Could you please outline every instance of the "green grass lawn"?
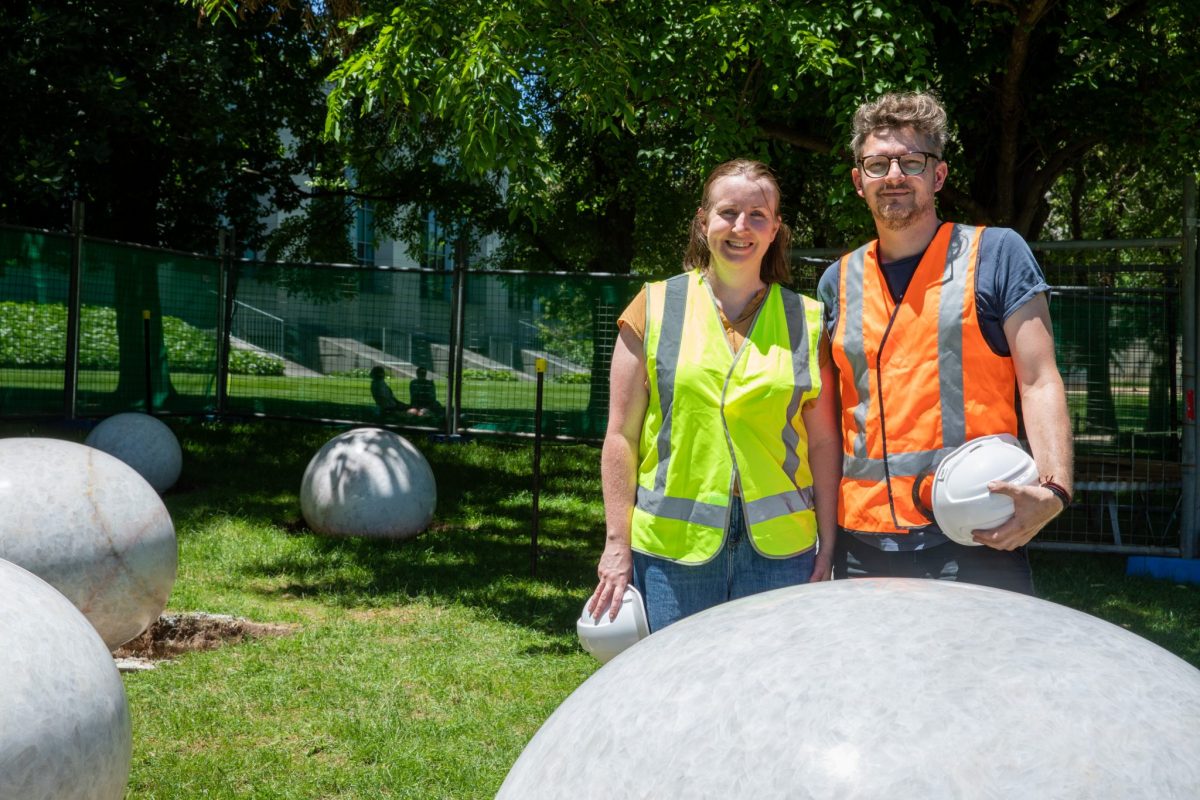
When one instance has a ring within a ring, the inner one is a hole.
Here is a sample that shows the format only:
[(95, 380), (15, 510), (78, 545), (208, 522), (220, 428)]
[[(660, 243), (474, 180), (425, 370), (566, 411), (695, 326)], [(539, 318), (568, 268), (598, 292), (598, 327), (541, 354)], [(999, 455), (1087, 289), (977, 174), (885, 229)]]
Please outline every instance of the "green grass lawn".
[(129, 797), (428, 798), (492, 797), (520, 751), (547, 715), (598, 666), (577, 647), (572, 626), (598, 551), (603, 522), (593, 492), (599, 453), (591, 448), (550, 448), (546, 453), (542, 537), (545, 548), (536, 581), (529, 576), (530, 449), (527, 445), (421, 445), (439, 477), (438, 511), (432, 529), (408, 544), (326, 539), (303, 531), (296, 492), (307, 460), (335, 430), (316, 426), (269, 424), (228, 427), (181, 425), (178, 429), (187, 452), (184, 478), (166, 499), (180, 536), (180, 570), (169, 608), (231, 614), (261, 621), (299, 623), (298, 633), (186, 656), (167, 668), (125, 675), (135, 726), (135, 755)]
[[(540, 559), (537, 579), (530, 577), (531, 447), (487, 441), (450, 446), (414, 439), (434, 468), (440, 489), (432, 528), (412, 541), (393, 543), (318, 537), (307, 532), (300, 517), (297, 491), (308, 459), (338, 428), (268, 422), (233, 425), (172, 421), (185, 450), (184, 475), (165, 499), (177, 529), (181, 564), (168, 609), (230, 614), (261, 622), (295, 623), (296, 633), (192, 653), (156, 670), (123, 674), (134, 723), (134, 753), (128, 798), (491, 798), (539, 724), (599, 666), (577, 646), (573, 622), (593, 582), (603, 534), (597, 449), (581, 446), (544, 448)], [(1200, 666), (1200, 587), (1123, 576), (1124, 559), (1064, 553), (1033, 553), (1040, 594), (1123, 625)], [(25, 426), (0, 433), (41, 433)], [(58, 435), (83, 437), (79, 429)]]
[[(373, 408), (368, 379), (335, 375), (312, 377), (263, 376), (234, 374), (229, 377), (228, 393), (233, 402), (250, 404), (257, 400), (300, 401), (318, 404), (360, 405), (366, 408)], [(536, 381), (467, 380), (463, 381), (463, 402), (466, 407), (491, 408), (526, 408), (532, 413), (536, 398)], [(0, 368), (0, 386), (10, 390), (25, 389), (61, 393), (63, 388), (63, 369)], [(587, 407), (589, 389), (588, 384), (567, 384), (545, 381), (543, 403), (547, 409), (578, 410)], [(213, 395), (213, 376), (206, 373), (173, 372), (170, 381), (179, 393), (189, 395)], [(116, 391), (119, 375), (115, 370), (81, 370), (79, 380), (79, 391), (100, 394)], [(392, 387), (399, 399), (406, 399), (406, 386), (403, 380), (393, 380)], [(447, 387), (446, 380), (435, 380), (438, 398), (445, 402)]]

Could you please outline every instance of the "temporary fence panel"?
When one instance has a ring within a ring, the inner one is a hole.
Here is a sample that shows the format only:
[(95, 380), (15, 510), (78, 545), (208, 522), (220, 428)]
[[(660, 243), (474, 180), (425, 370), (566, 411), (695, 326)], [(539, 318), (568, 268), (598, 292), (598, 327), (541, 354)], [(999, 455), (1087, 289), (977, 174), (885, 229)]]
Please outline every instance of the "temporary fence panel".
[(77, 409), (80, 416), (105, 416), (123, 411), (142, 410), (168, 414), (193, 414), (214, 411), (220, 308), (218, 260), (211, 258), (109, 242), (85, 239), (83, 245)]
[[(1115, 261), (1113, 251), (1077, 254), (1069, 260), (1059, 253), (1041, 254), (1049, 283), (1053, 286), (1050, 305), (1059, 368), (1064, 381), (1075, 448), (1075, 485), (1077, 502), (1039, 535), (1037, 542), (1048, 547), (1096, 547), (1119, 552), (1178, 553), (1180, 532), (1181, 454), (1181, 421), (1178, 397), (1182, 369), (1177, 249), (1167, 250), (1158, 262), (1132, 263)], [(1147, 256), (1143, 251), (1136, 256), (1144, 262)]]
[(64, 378), (67, 350), (67, 302), (69, 283), (71, 238), (66, 235), (0, 227), (0, 416), (12, 417), (62, 414), (64, 409)]
[(602, 438), (607, 422), (610, 361), (618, 332), (616, 320), (645, 280), (628, 276), (497, 272), (476, 272), (466, 275), (464, 304), (460, 427), (473, 431), (496, 431), (525, 434), (533, 433), (536, 396), (536, 359), (546, 359), (542, 432), (546, 436), (596, 440)]
[(243, 263), (234, 265), (234, 271), (227, 411), (293, 418), (357, 421), (437, 429), (444, 428), (450, 365), (451, 273), (422, 270), (399, 270), (323, 265)]
[(823, 255), (812, 254), (823, 251), (807, 251), (810, 255), (798, 254), (794, 256), (790, 265), (792, 280), (790, 286), (794, 291), (813, 298), (817, 297), (817, 287), (820, 277), (837, 256), (831, 251), (824, 251)]

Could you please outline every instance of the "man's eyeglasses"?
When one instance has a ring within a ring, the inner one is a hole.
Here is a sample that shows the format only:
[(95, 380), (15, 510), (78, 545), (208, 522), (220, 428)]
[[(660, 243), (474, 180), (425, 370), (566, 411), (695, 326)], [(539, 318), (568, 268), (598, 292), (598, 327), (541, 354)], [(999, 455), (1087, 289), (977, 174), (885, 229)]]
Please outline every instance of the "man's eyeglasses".
[(919, 175), (924, 172), (930, 159), (939, 160), (940, 156), (932, 153), (920, 151), (914, 151), (898, 156), (876, 155), (867, 155), (860, 159), (859, 164), (864, 174), (871, 178), (881, 178), (887, 175), (893, 161), (898, 163), (900, 170), (904, 175), (911, 176)]

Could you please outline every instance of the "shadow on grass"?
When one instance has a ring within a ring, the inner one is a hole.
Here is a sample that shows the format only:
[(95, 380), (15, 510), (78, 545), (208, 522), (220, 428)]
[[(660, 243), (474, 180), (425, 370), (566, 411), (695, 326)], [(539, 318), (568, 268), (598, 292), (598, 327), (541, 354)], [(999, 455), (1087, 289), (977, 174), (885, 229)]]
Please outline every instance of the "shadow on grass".
[(244, 559), (235, 566), (236, 575), (267, 596), (303, 598), (348, 608), (402, 602), (407, 598), (426, 598), (436, 603), (457, 603), (484, 610), (497, 618), (556, 636), (571, 630), (583, 598), (589, 590), (603, 537), (597, 450), (583, 447), (548, 447), (543, 450), (540, 544), (536, 578), (531, 577), (532, 449), (528, 443), (437, 444), (412, 436), (431, 464), (438, 482), (438, 506), (431, 529), (407, 541), (325, 537), (310, 533), (300, 514), (298, 491), (308, 460), (328, 439), (345, 429), (308, 425), (258, 422), (239, 426), (196, 425), (180, 427), (180, 436), (187, 439), (187, 487), (168, 498), (181, 528), (200, 527), (217, 514), (237, 516), (277, 532), (299, 546), (277, 548), (274, 553)]

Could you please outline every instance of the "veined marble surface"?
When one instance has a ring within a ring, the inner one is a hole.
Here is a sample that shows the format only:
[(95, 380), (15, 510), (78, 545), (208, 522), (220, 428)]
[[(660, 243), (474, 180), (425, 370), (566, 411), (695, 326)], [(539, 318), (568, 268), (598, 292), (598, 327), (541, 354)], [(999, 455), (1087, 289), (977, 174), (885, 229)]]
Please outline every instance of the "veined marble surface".
[(375, 428), (358, 428), (331, 438), (314, 456), (304, 472), (300, 494), (302, 513), (311, 530), (321, 534), (403, 539), (417, 535), (429, 525), (436, 505), (437, 491), (433, 472), (423, 454), (405, 438), (386, 430)]
[(132, 746), (130, 717), (122, 681), (107, 647), (85, 617), (60, 593), (33, 574), (0, 559), (0, 788), (0, 798), (7, 800), (118, 800), (124, 796), (130, 768)]
[(787, 588), (718, 606), (649, 636), (597, 671), (563, 702), (526, 747), (496, 796), (502, 800), (648, 798), (824, 798), (886, 800), (945, 798), (1047, 800), (1200, 798), (1200, 671), (1153, 643), (1110, 623), (1054, 603), (985, 587), (928, 580), (860, 579)]
[(144, 413), (122, 413), (104, 419), (89, 433), (84, 443), (116, 457), (130, 466), (144, 478), (161, 494), (173, 486), (180, 476), (182, 467), (182, 451), (175, 433), (161, 420)]
[(158, 493), (128, 465), (107, 453), (74, 442), (37, 438), (0, 438), (0, 557), (32, 571), (68, 598), (91, 622), (110, 649), (116, 647), (141, 633), (156, 619), (165, 606), (176, 576), (177, 548), (172, 521)]

